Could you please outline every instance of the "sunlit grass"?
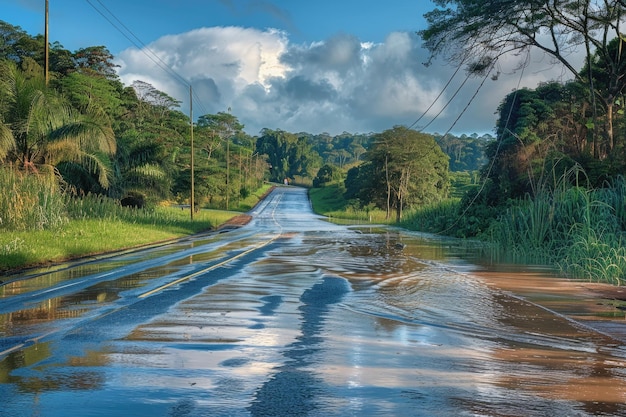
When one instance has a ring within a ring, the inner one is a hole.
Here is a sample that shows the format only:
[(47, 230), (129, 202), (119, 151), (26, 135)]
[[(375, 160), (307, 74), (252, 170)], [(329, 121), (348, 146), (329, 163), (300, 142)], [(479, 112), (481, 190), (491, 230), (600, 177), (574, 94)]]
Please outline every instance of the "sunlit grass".
[(177, 208), (160, 207), (154, 210), (159, 213), (158, 221), (137, 218), (133, 220), (111, 219), (82, 219), (72, 220), (62, 227), (52, 230), (20, 231), (6, 231), (0, 234), (0, 271), (27, 266), (31, 266), (137, 247), (180, 238), (211, 229), (225, 222), (239, 213), (230, 211), (202, 210), (194, 214), (194, 220), (190, 221), (190, 211)]
[[(190, 210), (164, 206), (137, 208), (122, 207), (118, 201), (103, 196), (91, 195), (79, 197), (61, 193), (55, 182), (44, 176), (23, 174), (8, 167), (1, 167), (0, 172), (0, 185), (3, 191), (0, 196), (0, 271), (48, 263), (124, 249), (132, 248), (183, 237), (214, 228), (238, 215), (239, 211), (201, 210), (195, 213), (192, 222)], [(271, 186), (266, 185), (249, 196), (243, 203), (252, 207)]]
[(65, 202), (63, 197), (59, 192), (57, 185), (53, 177), (42, 175), (26, 175), (9, 167), (0, 167), (0, 229), (11, 230), (24, 230), (41, 229), (60, 226), (66, 223), (68, 219), (65, 209)]
[[(238, 215), (240, 211), (211, 210), (203, 209), (196, 212), (192, 221), (189, 208), (182, 208), (160, 206), (143, 209), (121, 207), (116, 201), (100, 196), (87, 196), (79, 199), (67, 196), (63, 206), (65, 221), (55, 227), (39, 228), (28, 230), (23, 230), (26, 226), (13, 230), (5, 227), (0, 236), (0, 271), (55, 262), (114, 251), (138, 247), (179, 238), (213, 229)], [(252, 208), (271, 187), (265, 185), (242, 202), (242, 206), (248, 205)]]
[(342, 186), (336, 184), (320, 188), (313, 188), (309, 190), (309, 196), (314, 212), (324, 216), (335, 223), (342, 224), (368, 223), (385, 224), (391, 224), (395, 223), (395, 218), (387, 219), (385, 211), (378, 209), (358, 209), (350, 206), (343, 196), (344, 190)]
[(239, 206), (235, 210), (245, 212), (251, 210), (258, 202), (272, 187), (272, 185), (268, 183), (264, 183), (261, 187), (239, 202)]
[(403, 220), (400, 224), (401, 226), (411, 230), (418, 230), (424, 232), (445, 234), (450, 232), (458, 216), (460, 205), (460, 200), (455, 198), (414, 208), (406, 212)]

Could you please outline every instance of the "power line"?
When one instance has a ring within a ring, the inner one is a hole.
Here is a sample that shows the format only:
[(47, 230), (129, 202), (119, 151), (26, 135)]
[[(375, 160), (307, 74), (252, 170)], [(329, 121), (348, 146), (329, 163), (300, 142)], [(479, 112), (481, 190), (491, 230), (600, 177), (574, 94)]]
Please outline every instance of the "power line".
[(471, 76), (469, 72), (463, 81), (454, 93), (447, 102), (433, 118), (431, 121), (424, 126), (420, 128), (420, 132), (424, 130), (434, 122), (443, 112), (454, 99), (458, 94), (464, 86)]
[[(478, 191), (456, 220), (446, 229), (435, 234), (443, 234), (451, 229), (462, 219), (478, 198), (483, 192), (490, 174), (495, 164), (496, 158), (500, 150), (502, 143), (502, 138), (496, 138), (498, 144), (486, 174)], [(525, 69), (529, 66), (530, 53), (528, 50), (524, 64), (521, 68), (520, 75), (514, 93), (512, 103), (516, 101), (524, 73)], [(507, 131), (511, 119), (514, 105), (511, 105), (502, 131)], [(465, 111), (484, 83), (487, 77), (486, 75), (478, 89), (464, 110)], [(455, 124), (461, 116), (459, 116), (455, 122)], [(486, 73), (488, 75), (490, 71)], [(452, 126), (448, 131), (452, 129)]]
[[(90, 0), (85, 0), (88, 4), (106, 20), (127, 39), (150, 59), (154, 63), (166, 72), (175, 78), (182, 84), (187, 87), (189, 86), (189, 82), (183, 77), (171, 68), (155, 53), (144, 43), (118, 18), (99, 0), (96, 0), (101, 6), (111, 17), (111, 18), (101, 10)], [(113, 19), (120, 24), (122, 28), (112, 20)]]
[[(445, 91), (449, 86), (463, 65), (462, 61), (457, 67), (455, 71), (441, 90), (437, 96), (423, 113), (410, 125), (407, 127), (410, 129), (418, 123), (422, 118), (426, 116), (431, 109), (441, 97)], [(441, 110), (437, 115), (435, 115), (433, 119), (427, 126), (420, 129), (421, 130), (425, 129), (429, 125), (441, 114)], [(444, 110), (446, 108), (450, 101), (444, 106)]]
[[(191, 83), (180, 74), (173, 69), (165, 62), (148, 46), (126, 25), (100, 0), (96, 0), (97, 2), (106, 13), (100, 9), (90, 0), (85, 0), (89, 5), (107, 21), (139, 50), (145, 55), (156, 65), (175, 79), (185, 87), (191, 87)], [(205, 114), (207, 109), (204, 107), (200, 98), (194, 91), (192, 97), (196, 99), (196, 105), (200, 107)]]

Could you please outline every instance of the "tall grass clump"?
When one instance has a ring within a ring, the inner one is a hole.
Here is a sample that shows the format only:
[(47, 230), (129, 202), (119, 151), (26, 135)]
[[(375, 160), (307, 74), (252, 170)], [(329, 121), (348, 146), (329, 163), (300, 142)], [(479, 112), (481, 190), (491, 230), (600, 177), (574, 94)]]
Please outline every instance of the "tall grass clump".
[(483, 238), (492, 242), (498, 259), (516, 262), (555, 265), (565, 274), (572, 277), (611, 283), (620, 285), (626, 277), (626, 243), (625, 220), (626, 188), (623, 176), (610, 183), (606, 183), (603, 187), (593, 189), (577, 186), (563, 186), (551, 191), (542, 190), (533, 198), (527, 197), (508, 209), (493, 223)]
[(586, 190), (577, 211), (573, 212), (579, 216), (577, 222), (571, 224), (567, 231), (568, 243), (561, 252), (557, 264), (563, 272), (578, 278), (582, 278), (621, 285), (626, 278), (626, 224), (624, 216), (626, 208), (626, 189), (624, 177), (619, 176), (599, 189)]
[(417, 230), (430, 233), (439, 233), (444, 234), (451, 231), (455, 227), (455, 223), (460, 209), (460, 199), (448, 199), (440, 202), (429, 204), (412, 209), (406, 213), (400, 224), (401, 226), (411, 230)]
[(554, 229), (555, 203), (552, 194), (542, 193), (534, 199), (527, 197), (505, 211), (489, 228), (481, 237), (493, 243), (492, 247), (497, 252), (491, 256), (510, 262), (515, 262), (548, 264), (553, 263), (553, 249), (558, 243), (555, 239)]
[(575, 241), (565, 249), (563, 258), (557, 264), (561, 270), (571, 276), (578, 278), (583, 278), (595, 281), (610, 283), (621, 286), (626, 278), (626, 248), (623, 239), (618, 238), (614, 235), (606, 234), (600, 234), (592, 229), (574, 235)]
[(9, 230), (40, 230), (56, 228), (66, 224), (69, 220), (65, 208), (65, 202), (60, 193), (55, 179), (44, 175), (26, 174), (8, 167), (0, 167), (0, 219), (0, 229)]
[(168, 216), (164, 216), (163, 212), (158, 210), (153, 206), (148, 206), (140, 208), (122, 206), (119, 201), (102, 195), (89, 194), (84, 196), (79, 197), (67, 195), (65, 201), (66, 206), (69, 217), (73, 220), (97, 219), (111, 221), (120, 221), (130, 223), (157, 224), (162, 222), (167, 224), (170, 220)]

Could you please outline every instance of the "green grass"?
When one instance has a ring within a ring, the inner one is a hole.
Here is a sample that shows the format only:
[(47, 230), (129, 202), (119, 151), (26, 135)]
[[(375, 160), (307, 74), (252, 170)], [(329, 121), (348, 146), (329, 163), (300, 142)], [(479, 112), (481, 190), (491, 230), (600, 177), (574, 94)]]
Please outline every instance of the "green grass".
[(54, 229), (27, 231), (4, 231), (0, 236), (0, 270), (6, 271), (13, 269), (39, 265), (119, 250), (133, 248), (184, 237), (213, 228), (227, 221), (239, 213), (214, 210), (202, 210), (194, 214), (194, 221), (190, 220), (190, 210), (160, 207), (155, 209), (159, 216), (154, 220), (140, 219), (138, 214), (134, 220), (122, 219), (96, 219), (92, 218), (71, 220), (62, 227)]
[(389, 224), (395, 223), (395, 218), (387, 219), (385, 211), (378, 209), (361, 209), (350, 206), (343, 196), (345, 189), (340, 185), (334, 184), (323, 187), (309, 189), (309, 196), (314, 212), (318, 214), (326, 216), (335, 223), (342, 224), (366, 223)]
[(344, 211), (347, 206), (347, 201), (343, 198), (344, 188), (339, 185), (331, 185), (321, 188), (313, 188), (309, 189), (309, 196), (314, 210), (317, 214), (326, 215), (332, 212)]
[(43, 175), (26, 175), (9, 167), (0, 167), (0, 229), (11, 230), (29, 230), (63, 226), (68, 220), (65, 210), (64, 197), (59, 193), (57, 185), (53, 178)]
[[(24, 174), (9, 167), (0, 167), (0, 186), (4, 192), (0, 194), (0, 272), (136, 247), (179, 238), (213, 228), (238, 215), (239, 211), (203, 210), (196, 213), (192, 222), (190, 210), (161, 206), (138, 209), (122, 207), (118, 201), (103, 196), (91, 195), (80, 197), (61, 193), (56, 183), (48, 177)], [(238, 210), (245, 211), (254, 206), (271, 186), (265, 185), (243, 201)]]
[(239, 206), (235, 210), (243, 212), (246, 212), (252, 209), (265, 194), (271, 190), (272, 185), (268, 183), (265, 183), (256, 191), (240, 201)]
[(0, 222), (0, 271), (5, 271), (136, 247), (183, 237), (216, 227), (242, 212), (250, 210), (272, 187), (267, 183), (241, 201), (237, 208), (231, 211), (203, 209), (195, 213), (192, 222), (190, 210), (160, 206), (137, 209), (121, 206), (119, 201), (99, 195), (88, 195), (79, 197), (61, 192), (53, 177), (25, 174), (10, 167), (0, 167)]
[(399, 225), (410, 230), (415, 230), (432, 233), (450, 234), (455, 225), (460, 206), (460, 200), (454, 198), (408, 210), (405, 214), (403, 221)]

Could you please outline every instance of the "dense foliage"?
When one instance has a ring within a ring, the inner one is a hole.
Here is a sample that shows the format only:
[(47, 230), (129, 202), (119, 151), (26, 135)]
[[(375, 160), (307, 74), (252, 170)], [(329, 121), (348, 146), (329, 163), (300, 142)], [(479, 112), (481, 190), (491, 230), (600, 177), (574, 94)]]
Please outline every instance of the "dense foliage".
[[(180, 102), (143, 81), (137, 80), (125, 87), (117, 77), (113, 57), (105, 46), (87, 47), (71, 53), (56, 42), (50, 48), (50, 74), (47, 80), (43, 72), (43, 36), (29, 36), (20, 28), (0, 21), (0, 165), (35, 176), (33, 180), (57, 182), (56, 192), (77, 197), (94, 194), (112, 198), (122, 205), (141, 207), (172, 198), (181, 203), (189, 202), (191, 189), (191, 130), (189, 116), (179, 111)], [(194, 160), (197, 203), (215, 207), (228, 207), (231, 200), (233, 208), (260, 186), (268, 170), (264, 156), (255, 151), (255, 139), (243, 132), (243, 127), (231, 112), (200, 116), (193, 128), (195, 135)], [(5, 212), (0, 216), (5, 219), (10, 216)]]
[(487, 161), (485, 154), (485, 147), (496, 139), (492, 135), (486, 134), (480, 136), (476, 134), (456, 136), (449, 133), (445, 135), (435, 134), (433, 135), (437, 143), (441, 148), (443, 152), (447, 154), (449, 158), (449, 168), (451, 172), (458, 172), (462, 171), (469, 172), (477, 171), (481, 169)]
[[(510, 198), (524, 198), (526, 194), (536, 195), (543, 187), (553, 188), (560, 177), (575, 166), (583, 168), (592, 186), (600, 186), (625, 171), (626, 133), (623, 106), (626, 85), (623, 36), (620, 31), (620, 23), (626, 11), (626, 5), (620, 1), (601, 2), (561, 0), (556, 1), (536, 0), (529, 2), (505, 0), (477, 2), (471, 0), (435, 1), (438, 7), (427, 14), (428, 28), (420, 32), (433, 55), (444, 55), (460, 65), (465, 63), (470, 73), (496, 76), (497, 60), (502, 56), (529, 51), (534, 48), (550, 55), (570, 72), (573, 80), (565, 83), (552, 82), (513, 92), (505, 97), (499, 109), (500, 115), (496, 129), (498, 139), (487, 146), (488, 163), (483, 170), (483, 178), (488, 181), (485, 201), (491, 205), (505, 204)], [(574, 64), (574, 47), (584, 56), (584, 66), (578, 69)]]
[[(237, 207), (266, 180), (318, 186), (343, 181), (349, 168), (363, 164), (376, 167), (380, 162), (373, 154), (377, 148), (372, 143), (385, 135), (343, 133), (334, 137), (328, 134), (292, 133), (264, 128), (256, 138), (245, 133), (243, 125), (231, 111), (200, 115), (192, 127), (189, 116), (179, 111), (181, 102), (142, 80), (136, 80), (129, 86), (123, 85), (116, 74), (113, 55), (103, 46), (86, 47), (72, 53), (57, 42), (50, 45), (49, 77), (44, 77), (44, 40), (41, 35), (31, 36), (18, 27), (0, 21), (0, 165), (7, 170), (1, 173), (13, 186), (23, 183), (41, 183), (25, 188), (41, 195), (58, 195), (59, 199), (40, 202), (36, 196), (23, 196), (33, 208), (24, 212), (24, 204), (7, 200), (0, 215), (2, 228), (58, 227), (63, 221), (51, 221), (57, 209), (61, 220), (69, 199), (92, 195), (109, 198), (121, 206), (150, 207), (158, 202), (172, 200), (182, 204), (191, 203), (193, 165), (194, 203), (199, 206), (228, 209)], [(447, 192), (447, 180), (444, 174), (437, 182), (435, 195), (421, 184), (432, 179), (409, 161), (417, 152), (401, 156), (402, 143), (392, 150), (395, 155), (387, 170), (390, 180), (397, 174), (391, 169), (398, 169), (399, 180), (388, 183), (390, 192), (388, 210), (395, 209), (399, 214), (417, 201), (429, 201)], [(476, 150), (466, 141), (452, 143), (454, 137), (441, 138), (455, 155), (454, 162), (464, 169), (475, 169), (469, 160)], [(416, 144), (427, 138), (424, 146), (438, 149), (425, 159), (443, 155), (430, 136), (418, 135)], [(26, 216), (19, 226), (7, 220), (18, 212)], [(34, 223), (38, 211), (43, 220)]]
[[(570, 73), (572, 81), (547, 83), (509, 93), (501, 102), (496, 130), (497, 139), (486, 144), (486, 164), (482, 167), (480, 185), (466, 193), (458, 204), (447, 209), (454, 221), (438, 222), (431, 212), (413, 213), (406, 223), (428, 230), (466, 237), (479, 236), (493, 243), (499, 257), (515, 261), (557, 264), (567, 273), (621, 283), (626, 276), (622, 247), (626, 224), (621, 220), (625, 205), (623, 179), (626, 168), (626, 120), (623, 110), (626, 84), (623, 35), (620, 30), (626, 7), (623, 1), (536, 0), (529, 2), (506, 0), (479, 2), (472, 0), (437, 0), (435, 9), (426, 15), (428, 27), (420, 33), (433, 56), (445, 56), (458, 65), (466, 65), (470, 74), (498, 79), (498, 59), (514, 53), (522, 59), (520, 70), (529, 52), (534, 49), (549, 55)], [(581, 53), (584, 58), (582, 69), (573, 64)]]
[(365, 155), (365, 163), (349, 169), (345, 183), (347, 199), (358, 199), (363, 206), (373, 204), (377, 207), (385, 209), (388, 217), (394, 209), (397, 221), (401, 220), (404, 209), (441, 200), (447, 197), (449, 188), (448, 167), (448, 159), (432, 136), (402, 127), (396, 127), (375, 136), (373, 143)]
[(264, 129), (261, 134), (256, 143), (256, 148), (259, 153), (267, 155), (270, 172), (270, 180), (280, 182), (298, 177), (302, 177), (313, 178), (315, 174), (321, 165), (321, 159), (317, 153), (313, 152), (311, 145), (304, 136), (300, 136), (280, 130)]

